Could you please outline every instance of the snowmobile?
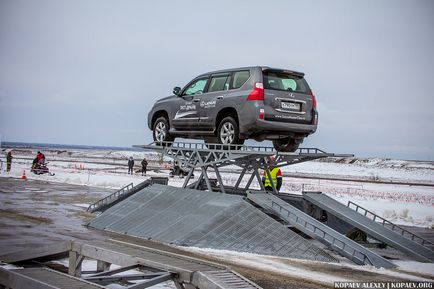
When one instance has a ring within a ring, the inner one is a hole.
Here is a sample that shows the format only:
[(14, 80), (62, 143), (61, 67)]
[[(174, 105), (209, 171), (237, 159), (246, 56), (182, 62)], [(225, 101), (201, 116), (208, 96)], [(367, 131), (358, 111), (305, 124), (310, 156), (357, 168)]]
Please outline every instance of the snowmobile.
[(32, 165), (31, 172), (38, 175), (45, 174), (50, 174), (48, 175), (53, 176), (56, 174), (49, 172), (47, 165), (49, 163), (41, 163), (37, 162)]

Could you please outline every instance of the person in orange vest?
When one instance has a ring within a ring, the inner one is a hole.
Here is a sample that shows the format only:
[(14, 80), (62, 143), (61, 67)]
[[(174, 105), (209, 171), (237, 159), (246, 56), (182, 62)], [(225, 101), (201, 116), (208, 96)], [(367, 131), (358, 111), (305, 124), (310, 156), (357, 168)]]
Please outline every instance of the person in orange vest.
[(282, 173), (280, 169), (281, 168), (275, 167), (276, 163), (275, 159), (274, 157), (270, 157), (267, 162), (269, 169), (271, 177), (271, 181), (267, 174), (265, 170), (264, 171), (264, 176), (262, 179), (262, 183), (263, 183), (266, 190), (267, 191), (273, 191), (272, 184), (273, 183), (276, 188), (277, 192), (279, 192), (281, 188), (282, 184)]

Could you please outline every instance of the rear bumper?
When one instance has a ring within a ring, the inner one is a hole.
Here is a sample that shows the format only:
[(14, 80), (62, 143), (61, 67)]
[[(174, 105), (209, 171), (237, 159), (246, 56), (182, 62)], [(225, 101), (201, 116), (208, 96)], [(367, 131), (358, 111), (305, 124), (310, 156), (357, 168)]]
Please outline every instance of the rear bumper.
[(294, 133), (307, 134), (311, 134), (315, 132), (317, 128), (317, 125), (304, 124), (292, 123), (273, 121), (258, 119), (256, 121), (256, 128), (259, 133), (259, 131), (274, 132), (283, 133), (287, 132), (289, 134)]
[(305, 124), (284, 122), (267, 120), (259, 119), (255, 119), (248, 123), (242, 123), (242, 120), (240, 120), (240, 138), (249, 138), (268, 139), (270, 140), (290, 136), (288, 137), (293, 137), (297, 135), (301, 137), (304, 137), (314, 133), (317, 128), (317, 124)]
[[(292, 119), (288, 121), (282, 117), (282, 121), (274, 119), (267, 119), (267, 115), (276, 115), (273, 113), (267, 113), (267, 109), (265, 112), (266, 119), (260, 119), (260, 109), (264, 109), (262, 102), (251, 101), (247, 101), (239, 114), (239, 123), (240, 137), (244, 139), (251, 138), (262, 140), (266, 139), (270, 140), (288, 137), (298, 138), (307, 136), (314, 133), (317, 129), (318, 119), (318, 113), (316, 110), (312, 111), (312, 118), (307, 118), (313, 121), (309, 122), (302, 118), (300, 120)], [(306, 123), (297, 123), (297, 121), (304, 122)]]

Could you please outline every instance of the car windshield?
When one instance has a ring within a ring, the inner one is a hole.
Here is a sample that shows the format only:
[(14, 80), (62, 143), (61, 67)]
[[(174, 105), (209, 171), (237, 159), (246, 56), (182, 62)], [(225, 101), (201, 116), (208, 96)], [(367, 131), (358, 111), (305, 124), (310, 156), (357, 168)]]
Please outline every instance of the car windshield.
[(309, 87), (307, 83), (303, 77), (287, 73), (281, 72), (267, 71), (263, 72), (264, 84), (264, 89), (280, 90), (285, 91), (296, 92), (308, 94), (310, 91)]

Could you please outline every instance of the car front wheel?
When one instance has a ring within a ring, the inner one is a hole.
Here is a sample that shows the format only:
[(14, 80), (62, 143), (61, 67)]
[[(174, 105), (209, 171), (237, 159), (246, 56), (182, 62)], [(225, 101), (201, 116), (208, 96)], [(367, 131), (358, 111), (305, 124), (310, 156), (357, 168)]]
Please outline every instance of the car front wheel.
[(166, 118), (164, 117), (160, 117), (155, 121), (153, 129), (153, 138), (155, 142), (159, 145), (165, 145), (165, 142), (171, 142), (175, 139), (169, 134), (169, 124)]
[(273, 140), (273, 145), (276, 150), (276, 151), (283, 152), (295, 152), (298, 148), (300, 143), (295, 141), (295, 139), (289, 138), (285, 138), (281, 139)]

